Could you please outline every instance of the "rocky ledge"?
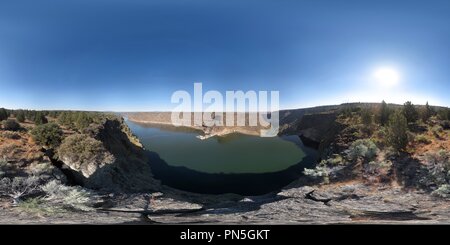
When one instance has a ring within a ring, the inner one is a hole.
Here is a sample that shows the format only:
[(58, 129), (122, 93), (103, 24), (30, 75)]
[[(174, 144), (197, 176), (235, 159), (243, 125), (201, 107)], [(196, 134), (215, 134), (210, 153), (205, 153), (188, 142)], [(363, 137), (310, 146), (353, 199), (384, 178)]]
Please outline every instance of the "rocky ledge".
[(108, 195), (95, 211), (85, 212), (65, 212), (54, 215), (25, 213), (16, 208), (3, 209), (0, 213), (0, 223), (117, 223), (140, 224), (193, 224), (197, 223), (214, 224), (344, 224), (352, 223), (373, 224), (450, 224), (450, 203), (418, 191), (407, 191), (399, 187), (391, 186), (370, 186), (357, 182), (350, 182), (344, 184), (321, 186), (304, 186), (287, 188), (275, 194), (252, 197), (241, 197), (233, 195), (223, 195), (215, 196), (191, 194), (166, 189), (163, 193), (130, 194)]

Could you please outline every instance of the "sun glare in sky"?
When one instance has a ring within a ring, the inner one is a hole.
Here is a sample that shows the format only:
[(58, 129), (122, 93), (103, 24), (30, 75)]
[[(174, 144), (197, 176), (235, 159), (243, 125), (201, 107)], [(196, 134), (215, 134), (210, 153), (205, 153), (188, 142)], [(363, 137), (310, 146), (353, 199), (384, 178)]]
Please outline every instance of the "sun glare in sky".
[(382, 67), (375, 70), (375, 71), (373, 75), (375, 79), (376, 82), (383, 87), (392, 87), (396, 85), (400, 82), (400, 77), (399, 73), (396, 69), (389, 67)]

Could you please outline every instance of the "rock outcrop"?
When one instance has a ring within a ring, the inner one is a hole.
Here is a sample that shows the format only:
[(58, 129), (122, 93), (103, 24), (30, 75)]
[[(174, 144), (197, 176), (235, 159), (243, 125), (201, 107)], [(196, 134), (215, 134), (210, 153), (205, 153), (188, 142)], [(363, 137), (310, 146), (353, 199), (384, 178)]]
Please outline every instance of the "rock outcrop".
[(333, 135), (333, 130), (336, 126), (336, 112), (327, 112), (329, 113), (312, 114), (304, 115), (301, 119), (298, 126), (297, 130), (297, 134), (301, 137), (304, 143), (313, 147), (318, 148), (322, 142), (328, 138)]
[[(148, 217), (152, 222), (174, 224), (178, 223), (239, 224), (292, 224), (432, 224), (445, 224), (450, 222), (450, 214), (446, 211), (449, 207), (448, 201), (431, 196), (418, 191), (406, 191), (400, 187), (390, 186), (369, 186), (356, 181), (343, 184), (320, 186), (291, 186), (274, 195), (270, 195), (250, 197), (243, 197), (239, 200), (231, 200), (211, 205), (204, 205), (203, 209), (184, 215), (181, 211), (191, 206), (179, 201), (177, 208), (180, 212), (162, 214), (157, 212), (148, 213)], [(155, 198), (160, 206), (174, 201), (164, 196)]]
[[(65, 166), (71, 169), (78, 182), (88, 188), (96, 189), (115, 192), (144, 192), (158, 191), (161, 183), (153, 178), (152, 172), (149, 164), (149, 160), (146, 156), (145, 151), (137, 138), (132, 134), (127, 126), (122, 119), (107, 119), (101, 124), (91, 124), (80, 137), (84, 136), (91, 138), (93, 150), (96, 156), (81, 160), (79, 157), (75, 157), (67, 151), (59, 154), (59, 158)], [(96, 141), (102, 146), (95, 146)]]

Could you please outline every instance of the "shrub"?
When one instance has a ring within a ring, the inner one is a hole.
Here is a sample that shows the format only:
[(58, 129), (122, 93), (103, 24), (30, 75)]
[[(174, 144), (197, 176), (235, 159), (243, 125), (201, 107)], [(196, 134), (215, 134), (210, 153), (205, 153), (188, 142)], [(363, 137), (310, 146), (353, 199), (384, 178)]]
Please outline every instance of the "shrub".
[(2, 126), (3, 124), (3, 129), (12, 131), (16, 131), (20, 129), (20, 125), (16, 120), (12, 119), (8, 119), (4, 121), (3, 120)]
[(448, 108), (441, 108), (438, 112), (438, 118), (441, 120), (450, 120), (450, 109)]
[(64, 210), (58, 206), (48, 202), (41, 197), (31, 197), (33, 198), (28, 198), (24, 200), (18, 204), (18, 208), (22, 211), (31, 214), (40, 216), (45, 215), (49, 215), (62, 214), (60, 213), (65, 211)]
[(440, 125), (444, 130), (449, 130), (450, 128), (450, 121), (448, 120), (444, 120), (446, 121), (442, 121), (441, 120)]
[(401, 151), (405, 150), (407, 145), (408, 145), (408, 126), (406, 117), (401, 113), (397, 111), (391, 117), (389, 123), (387, 135), (387, 138), (386, 138), (388, 145), (392, 146), (395, 150), (400, 151)]
[(450, 196), (450, 186), (449, 184), (445, 184), (443, 185), (442, 185), (436, 190), (432, 192), (432, 194), (437, 196), (445, 198), (449, 198)]
[(100, 163), (109, 162), (113, 160), (113, 156), (106, 150), (101, 142), (87, 135), (83, 134), (73, 134), (75, 135), (68, 136), (62, 143), (58, 149), (57, 154), (60, 159), (65, 158), (71, 159), (71, 161), (80, 163), (80, 165), (84, 163), (95, 162)]
[(8, 156), (12, 156), (16, 154), (17, 154), (22, 151), (21, 147), (17, 144), (13, 143), (9, 143), (5, 144), (1, 144), (0, 147), (0, 156), (4, 156), (4, 157)]
[(43, 146), (51, 148), (55, 148), (60, 145), (62, 139), (63, 133), (61, 129), (57, 124), (53, 123), (48, 123), (50, 124), (45, 124), (37, 126), (31, 131), (31, 134), (35, 142)]
[(366, 108), (361, 111), (361, 121), (364, 126), (368, 127), (372, 125), (373, 121), (373, 114), (371, 110), (367, 108)]
[(374, 175), (387, 174), (391, 168), (392, 166), (392, 162), (388, 161), (372, 161), (365, 165), (364, 166), (364, 172), (367, 174)]
[(10, 170), (10, 166), (8, 162), (7, 163), (6, 159), (0, 159), (0, 178), (4, 177), (8, 172)]
[(348, 153), (351, 160), (363, 159), (365, 161), (369, 161), (373, 159), (377, 154), (378, 152), (378, 148), (372, 140), (368, 139), (361, 139), (354, 142), (353, 142), (349, 149), (349, 153)]
[(428, 136), (424, 135), (419, 135), (415, 137), (415, 141), (421, 144), (430, 144), (431, 142), (431, 140), (426, 137)]
[(0, 194), (8, 196), (12, 198), (14, 204), (17, 204), (21, 202), (23, 197), (34, 193), (38, 191), (38, 189), (40, 182), (40, 178), (33, 176), (29, 177), (16, 177), (12, 179), (8, 178), (4, 178), (0, 180)]
[(356, 106), (351, 105), (347, 105), (341, 110), (340, 115), (343, 118), (349, 118), (353, 116), (354, 112), (355, 112), (360, 109), (355, 107)]
[(387, 129), (384, 127), (380, 127), (376, 132), (375, 130), (374, 136), (378, 138), (383, 139), (387, 136)]
[(329, 183), (329, 171), (327, 167), (323, 166), (317, 166), (313, 169), (311, 169), (305, 168), (303, 172), (305, 174), (303, 175), (309, 176), (315, 178), (322, 178), (324, 182), (325, 183)]
[(345, 163), (344, 160), (341, 155), (337, 154), (334, 154), (332, 157), (326, 160), (327, 164), (332, 165), (330, 166), (334, 166), (343, 165)]
[(23, 112), (21, 111), (19, 112), (17, 112), (16, 115), (16, 119), (17, 121), (22, 123), (25, 122), (25, 116)]
[(433, 134), (436, 138), (440, 138), (440, 133), (442, 133), (444, 131), (442, 126), (438, 125), (434, 125), (436, 126), (433, 126), (431, 130)]
[(0, 121), (6, 120), (8, 117), (8, 111), (7, 113), (6, 109), (2, 108), (0, 108)]
[(68, 208), (85, 211), (89, 211), (93, 209), (90, 207), (92, 203), (91, 193), (79, 187), (72, 187), (66, 186), (55, 180), (52, 180), (45, 185), (41, 188), (46, 194), (45, 200), (49, 201), (53, 203), (62, 205), (63, 207)]
[(444, 150), (440, 150), (436, 152), (430, 152), (426, 153), (423, 159), (427, 168), (427, 175), (420, 181), (428, 184), (425, 185), (433, 185), (438, 186), (450, 183), (450, 153), (448, 153)]
[(18, 204), (18, 207), (23, 211), (29, 213), (40, 213), (41, 209), (42, 200), (39, 198), (30, 198), (28, 199), (23, 201)]
[[(36, 176), (45, 177), (43, 176), (48, 175), (52, 174), (52, 173), (55, 168), (51, 163), (43, 162), (39, 162), (41, 163), (32, 166), (31, 173)], [(53, 176), (51, 177), (56, 177), (54, 176)]]
[(3, 137), (4, 138), (16, 140), (21, 138), (20, 134), (16, 133), (17, 132), (3, 131), (5, 132), (0, 132), (0, 137)]

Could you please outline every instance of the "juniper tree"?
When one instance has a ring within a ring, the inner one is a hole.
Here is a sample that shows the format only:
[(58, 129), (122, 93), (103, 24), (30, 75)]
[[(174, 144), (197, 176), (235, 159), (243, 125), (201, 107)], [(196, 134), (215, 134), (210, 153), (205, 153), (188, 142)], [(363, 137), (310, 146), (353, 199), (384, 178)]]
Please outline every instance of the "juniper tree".
[(408, 127), (407, 120), (403, 113), (399, 111), (397, 111), (390, 117), (387, 136), (387, 143), (395, 149), (399, 151), (401, 151), (405, 150), (407, 145), (408, 145)]
[(8, 117), (8, 113), (6, 109), (4, 108), (0, 108), (0, 121), (6, 120)]
[(91, 117), (85, 112), (79, 112), (75, 123), (76, 126), (79, 131), (82, 132), (82, 130), (88, 127), (93, 121)]
[(390, 115), (390, 111), (388, 106), (386, 102), (384, 100), (381, 102), (379, 116), (379, 120), (381, 125), (384, 126), (388, 124)]
[(45, 124), (37, 126), (31, 131), (32, 138), (33, 138), (35, 142), (45, 147), (53, 148), (54, 149), (58, 146), (59, 146), (62, 140), (63, 133), (61, 129), (57, 124), (53, 123), (47, 123), (49, 124)]
[(17, 121), (22, 123), (25, 122), (25, 116), (23, 111), (17, 111), (15, 114), (16, 119)]
[(423, 122), (427, 122), (434, 113), (434, 110), (430, 107), (428, 101), (421, 111), (421, 115), (420, 115)]
[(48, 121), (43, 112), (38, 111), (35, 115), (34, 122), (37, 125), (39, 125), (48, 123)]
[(406, 119), (408, 124), (413, 123), (417, 121), (419, 116), (417, 111), (414, 105), (409, 101), (407, 101), (404, 105), (403, 109), (403, 113)]

